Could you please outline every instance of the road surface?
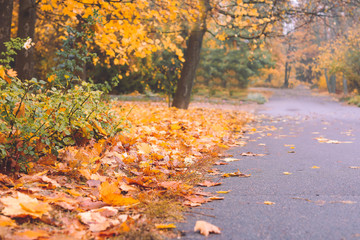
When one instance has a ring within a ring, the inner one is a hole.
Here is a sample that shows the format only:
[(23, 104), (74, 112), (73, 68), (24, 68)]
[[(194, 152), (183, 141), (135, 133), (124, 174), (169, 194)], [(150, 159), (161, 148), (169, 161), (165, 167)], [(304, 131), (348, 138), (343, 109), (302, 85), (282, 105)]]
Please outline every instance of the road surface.
[[(211, 234), (207, 239), (245, 240), (256, 239), (324, 239), (328, 240), (353, 239), (360, 239), (360, 108), (344, 105), (324, 96), (314, 96), (306, 87), (301, 86), (295, 89), (283, 90), (274, 90), (274, 94), (269, 102), (265, 104), (257, 114), (264, 115), (260, 125), (255, 127), (257, 131), (246, 134), (250, 141), (246, 146), (231, 149), (227, 152), (240, 160), (218, 168), (224, 172), (234, 172), (238, 170), (252, 175), (248, 178), (231, 178), (221, 179), (222, 185), (204, 189), (208, 191), (231, 190), (229, 194), (223, 194), (225, 200), (211, 202), (191, 210), (202, 214), (186, 213), (187, 221), (178, 225), (178, 229), (182, 234), (181, 239), (204, 239), (205, 237), (192, 231), (197, 220), (205, 220), (221, 228), (222, 234)], [(264, 156), (240, 156), (244, 152), (250, 152), (258, 154), (267, 154)], [(266, 206), (265, 201), (275, 203)]]

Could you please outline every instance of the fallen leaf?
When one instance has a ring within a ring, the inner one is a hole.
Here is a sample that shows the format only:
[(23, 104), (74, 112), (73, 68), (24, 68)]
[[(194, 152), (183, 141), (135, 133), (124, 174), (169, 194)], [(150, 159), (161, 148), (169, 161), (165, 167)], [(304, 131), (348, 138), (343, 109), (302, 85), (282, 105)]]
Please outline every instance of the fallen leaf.
[(50, 237), (50, 236), (48, 232), (43, 230), (26, 230), (22, 232), (18, 232), (14, 234), (14, 236), (16, 239), (27, 240), (46, 239)]
[(221, 233), (220, 228), (212, 224), (205, 221), (197, 221), (194, 228), (194, 232), (200, 231), (200, 234), (207, 236), (211, 233), (219, 234)]
[(139, 143), (137, 147), (138, 149), (138, 153), (147, 155), (151, 153), (152, 149), (151, 145), (144, 143), (140, 143), (140, 145)]
[(269, 201), (264, 201), (264, 204), (267, 205), (274, 205), (276, 203)]
[(288, 153), (295, 153), (295, 151), (288, 151)]
[(333, 201), (329, 203), (337, 203), (350, 204), (355, 204), (358, 202), (350, 201)]
[(220, 182), (213, 182), (206, 180), (203, 182), (198, 184), (199, 186), (208, 187), (217, 186), (223, 184)]
[(230, 157), (228, 158), (220, 159), (225, 162), (230, 162), (239, 161), (242, 159), (239, 159)]
[(333, 140), (327, 139), (323, 137), (314, 138), (319, 141), (317, 142), (324, 143), (334, 144), (349, 143), (353, 143), (350, 141), (343, 141)]
[(16, 227), (17, 225), (15, 221), (8, 217), (1, 215), (0, 216), (0, 227), (8, 227), (6, 226), (12, 227)]
[(232, 191), (230, 190), (226, 190), (228, 191), (216, 191), (216, 193), (221, 194), (226, 194)]
[(226, 162), (215, 162), (214, 165), (228, 165), (228, 163)]
[(283, 172), (284, 175), (291, 175), (293, 173), (287, 172)]
[(116, 219), (115, 220), (107, 218), (103, 216), (102, 216), (101, 212), (97, 212), (97, 211), (92, 210), (87, 212), (79, 213), (78, 216), (81, 222), (89, 226), (89, 230), (93, 232), (96, 232), (103, 231), (112, 226), (114, 226), (120, 224), (120, 221)]
[(101, 199), (102, 201), (111, 205), (120, 206), (124, 206), (131, 205), (139, 203), (139, 201), (131, 197), (127, 197), (122, 195), (120, 190), (116, 183), (103, 182), (100, 187), (100, 191), (99, 189)]
[(214, 196), (212, 197), (211, 197), (208, 199), (215, 200), (223, 200), (226, 198), (222, 197)]
[(25, 194), (23, 194), (19, 192), (17, 192), (17, 197), (15, 198), (10, 196), (1, 198), (0, 200), (5, 206), (5, 207), (2, 211), (3, 214), (8, 216), (15, 217), (21, 217), (30, 216), (34, 218), (40, 218), (45, 214), (46, 214), (51, 210), (51, 206), (48, 204), (44, 202), (39, 201), (35, 198), (32, 198)]
[(246, 152), (239, 154), (242, 156), (264, 156), (267, 154), (257, 154), (250, 152)]
[(175, 229), (176, 227), (176, 225), (174, 224), (155, 224), (155, 227), (158, 229)]
[(226, 173), (221, 176), (225, 178), (230, 177), (249, 177), (252, 175), (250, 174), (246, 174), (242, 173), (238, 170), (237, 172), (230, 173)]
[(319, 169), (320, 167), (313, 165), (315, 166), (311, 167), (313, 169)]

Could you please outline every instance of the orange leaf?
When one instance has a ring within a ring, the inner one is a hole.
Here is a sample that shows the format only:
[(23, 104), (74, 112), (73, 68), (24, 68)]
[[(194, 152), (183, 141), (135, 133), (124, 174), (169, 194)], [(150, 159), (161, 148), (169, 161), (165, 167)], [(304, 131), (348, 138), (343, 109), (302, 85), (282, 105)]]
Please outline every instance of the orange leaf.
[(15, 237), (16, 236), (18, 237), (15, 239), (31, 240), (35, 240), (41, 238), (41, 239), (48, 238), (50, 237), (49, 233), (43, 230), (39, 230), (35, 231), (31, 230), (26, 230), (26, 231), (15, 233)]
[(9, 218), (5, 216), (0, 215), (0, 227), (7, 227), (5, 226), (15, 227), (17, 226), (16, 222), (10, 218)]
[(17, 76), (17, 72), (12, 69), (8, 69), (7, 71), (7, 75), (11, 77), (16, 77)]
[(121, 194), (120, 190), (117, 185), (118, 184), (113, 183), (111, 184), (107, 182), (103, 182), (100, 187), (100, 196), (102, 201), (111, 205), (122, 206), (137, 204), (139, 201), (131, 197), (126, 197)]

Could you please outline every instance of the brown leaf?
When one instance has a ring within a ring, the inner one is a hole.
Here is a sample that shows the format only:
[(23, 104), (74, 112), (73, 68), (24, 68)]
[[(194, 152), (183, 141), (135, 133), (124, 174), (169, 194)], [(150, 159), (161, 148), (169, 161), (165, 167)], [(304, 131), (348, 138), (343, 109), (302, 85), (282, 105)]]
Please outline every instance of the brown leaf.
[(195, 232), (200, 231), (200, 234), (207, 236), (211, 233), (219, 234), (221, 233), (220, 228), (212, 224), (205, 221), (197, 221), (195, 225), (194, 230)]
[(223, 184), (220, 182), (213, 182), (206, 180), (204, 182), (197, 184), (200, 186), (206, 187), (217, 186)]

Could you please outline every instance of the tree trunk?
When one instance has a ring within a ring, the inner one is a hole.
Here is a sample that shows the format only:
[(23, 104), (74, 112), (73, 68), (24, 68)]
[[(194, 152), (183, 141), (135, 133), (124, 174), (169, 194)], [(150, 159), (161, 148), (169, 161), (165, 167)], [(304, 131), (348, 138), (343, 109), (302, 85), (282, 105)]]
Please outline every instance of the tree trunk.
[(203, 11), (199, 17), (198, 21), (194, 27), (191, 31), (187, 44), (187, 48), (185, 54), (185, 61), (182, 69), (180, 78), (178, 82), (176, 92), (173, 101), (172, 106), (178, 108), (183, 109), (187, 109), (190, 103), (191, 94), (193, 85), (195, 78), (196, 72), (200, 58), (200, 54), (202, 46), (203, 38), (206, 31), (206, 20), (207, 14), (210, 9), (209, 4), (209, 0), (204, 0), (200, 2), (203, 6)]
[(327, 88), (329, 93), (331, 93), (330, 81), (329, 80), (327, 72), (327, 69), (325, 69), (324, 72), (326, 82)]
[[(0, 54), (6, 51), (6, 47), (5, 47), (4, 43), (10, 41), (11, 31), (12, 14), (13, 8), (13, 0), (0, 0), (0, 49)], [(1, 54), (0, 57), (1, 59)]]
[(334, 74), (333, 73), (330, 77), (330, 85), (331, 93), (335, 93), (336, 91), (336, 75)]
[(289, 84), (289, 78), (291, 67), (290, 69), (288, 65), (288, 61), (286, 61), (285, 66), (285, 74), (283, 87), (286, 88), (288, 88)]
[(348, 93), (347, 79), (346, 78), (344, 72), (343, 75), (343, 91), (346, 96)]
[[(19, 12), (18, 31), (17, 36), (21, 38), (26, 38), (30, 37), (34, 41), (35, 26), (36, 20), (36, 0), (19, 0)], [(34, 59), (33, 61), (34, 53), (34, 49), (32, 46), (29, 50), (23, 49), (19, 52), (16, 58), (15, 64), (15, 68), (17, 72), (20, 79), (31, 79), (34, 74)]]

